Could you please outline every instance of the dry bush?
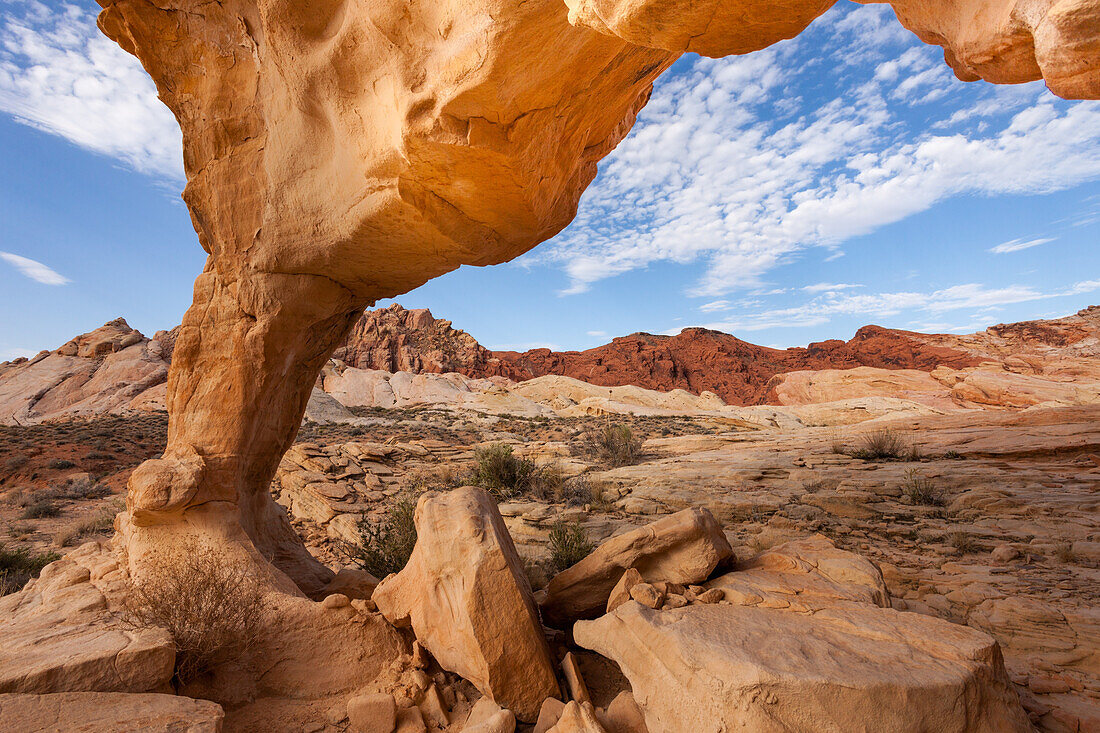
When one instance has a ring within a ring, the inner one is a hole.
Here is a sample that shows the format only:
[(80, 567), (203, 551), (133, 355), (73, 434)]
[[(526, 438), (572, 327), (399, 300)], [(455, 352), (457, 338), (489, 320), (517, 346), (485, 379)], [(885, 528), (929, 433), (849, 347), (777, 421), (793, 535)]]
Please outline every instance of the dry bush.
[(552, 527), (549, 535), (550, 565), (553, 572), (558, 573), (578, 563), (590, 554), (594, 548), (593, 544), (588, 541), (586, 532), (580, 522), (567, 523), (563, 521), (558, 521)]
[(974, 538), (968, 533), (960, 530), (952, 532), (947, 536), (948, 544), (956, 549), (962, 554), (971, 554), (975, 552), (979, 549), (978, 545)]
[(914, 470), (908, 470), (902, 486), (903, 494), (912, 504), (926, 506), (942, 506), (944, 502), (943, 495), (932, 480), (919, 476)]
[(555, 499), (569, 506), (588, 506), (591, 511), (596, 512), (608, 513), (614, 511), (618, 494), (612, 490), (607, 483), (593, 480), (586, 475), (578, 475), (563, 482)]
[(67, 547), (86, 537), (103, 534), (107, 534), (113, 531), (115, 514), (118, 512), (105, 511), (95, 517), (78, 523), (55, 534), (53, 538), (54, 544), (60, 547)]
[(1053, 556), (1060, 562), (1068, 564), (1074, 564), (1077, 560), (1077, 556), (1073, 549), (1072, 543), (1068, 542), (1060, 542), (1053, 547)]
[(398, 572), (406, 565), (416, 544), (417, 535), (414, 518), (418, 494), (411, 492), (404, 492), (394, 497), (385, 507), (381, 519), (374, 520), (365, 516), (356, 524), (360, 539), (357, 543), (342, 541), (337, 545), (338, 553), (361, 569), (379, 578)]
[(636, 464), (640, 458), (642, 449), (642, 443), (628, 426), (619, 424), (606, 426), (601, 430), (593, 434), (591, 438), (593, 450), (599, 460), (612, 467), (617, 467)]
[(61, 514), (61, 510), (52, 500), (45, 498), (39, 498), (26, 506), (21, 515), (22, 519), (46, 518), (55, 517)]
[(228, 556), (197, 546), (186, 548), (174, 558), (174, 564), (159, 568), (133, 584), (127, 608), (129, 621), (137, 627), (157, 627), (166, 629), (174, 639), (176, 650), (175, 679), (182, 685), (222, 663), (237, 660), (260, 640), (264, 607), (263, 592), (247, 565), (235, 563)]
[(888, 428), (884, 428), (861, 436), (859, 447), (849, 453), (852, 457), (864, 460), (898, 460), (912, 455), (912, 450), (895, 431)]

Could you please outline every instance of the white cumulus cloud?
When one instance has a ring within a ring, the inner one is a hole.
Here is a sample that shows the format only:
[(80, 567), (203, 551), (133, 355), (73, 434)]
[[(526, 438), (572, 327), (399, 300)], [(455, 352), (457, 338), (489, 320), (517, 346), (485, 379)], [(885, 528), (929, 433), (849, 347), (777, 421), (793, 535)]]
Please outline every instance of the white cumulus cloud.
[(0, 109), (22, 123), (59, 136), (82, 148), (117, 159), (137, 171), (174, 182), (183, 181), (181, 132), (171, 112), (159, 101), (153, 82), (138, 61), (97, 30), (93, 13), (70, 3), (53, 8), (35, 0), (7, 0), (4, 19), (0, 22)]

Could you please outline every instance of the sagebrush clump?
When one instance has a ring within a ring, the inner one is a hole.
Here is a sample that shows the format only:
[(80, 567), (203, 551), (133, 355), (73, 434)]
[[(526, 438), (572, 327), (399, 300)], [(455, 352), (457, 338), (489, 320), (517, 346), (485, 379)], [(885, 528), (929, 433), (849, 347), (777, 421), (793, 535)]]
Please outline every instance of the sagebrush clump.
[(835, 440), (833, 447), (834, 452), (862, 460), (875, 461), (919, 461), (922, 457), (920, 450), (917, 446), (907, 443), (900, 435), (890, 428), (883, 428), (872, 432), (862, 435), (856, 448), (851, 450), (847, 450)]
[(545, 500), (553, 498), (561, 489), (563, 478), (559, 469), (552, 465), (540, 467), (530, 460), (517, 457), (510, 445), (503, 443), (495, 443), (475, 449), (474, 456), (476, 464), (469, 478), (469, 484), (483, 488), (500, 501), (524, 496)]
[(926, 506), (942, 506), (944, 502), (943, 495), (932, 480), (921, 476), (912, 470), (908, 470), (902, 486), (902, 493), (912, 504)]
[(339, 549), (341, 554), (361, 569), (381, 579), (404, 568), (408, 561), (416, 544), (417, 534), (414, 519), (418, 493), (405, 492), (394, 497), (386, 506), (381, 517), (377, 520), (365, 516), (356, 524), (360, 538), (359, 542), (340, 542)]
[(592, 435), (591, 439), (594, 452), (600, 461), (612, 467), (618, 467), (636, 464), (640, 458), (642, 450), (642, 443), (627, 425), (616, 424), (606, 426)]
[(195, 546), (186, 549), (169, 564), (155, 569), (133, 585), (127, 608), (128, 621), (135, 626), (165, 628), (170, 634), (176, 646), (175, 678), (182, 685), (222, 663), (238, 660), (260, 640), (265, 605), (262, 589), (246, 565), (207, 548)]

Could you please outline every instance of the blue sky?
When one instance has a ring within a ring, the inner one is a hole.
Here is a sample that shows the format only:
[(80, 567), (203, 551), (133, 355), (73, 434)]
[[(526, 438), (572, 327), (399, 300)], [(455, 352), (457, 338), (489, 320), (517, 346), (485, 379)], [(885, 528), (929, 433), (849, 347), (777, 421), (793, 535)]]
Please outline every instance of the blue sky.
[[(919, 330), (968, 332), (1001, 322), (1065, 315), (1100, 300), (1100, 103), (1059, 101), (1039, 83), (1007, 87), (955, 81), (938, 48), (924, 46), (897, 24), (889, 8), (841, 2), (798, 38), (748, 56), (719, 60), (685, 57), (661, 80), (632, 134), (601, 165), (598, 178), (582, 199), (578, 218), (564, 233), (511, 263), (490, 268), (462, 268), (398, 299), (407, 307), (428, 307), (492, 348), (587, 348), (631, 332), (674, 333), (686, 326), (711, 326), (758, 343), (783, 346), (847, 337), (865, 323)], [(182, 185), (179, 132), (138, 63), (96, 32), (94, 3), (0, 2), (0, 359), (36, 353), (121, 315), (146, 334), (178, 324), (204, 259), (179, 195)]]

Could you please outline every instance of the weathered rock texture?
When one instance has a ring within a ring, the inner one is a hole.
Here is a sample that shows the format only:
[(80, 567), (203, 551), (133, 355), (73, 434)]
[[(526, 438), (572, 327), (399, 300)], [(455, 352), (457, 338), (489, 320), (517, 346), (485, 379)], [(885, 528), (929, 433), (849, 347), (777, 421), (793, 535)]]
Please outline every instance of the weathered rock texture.
[(881, 576), (868, 561), (837, 549), (821, 538), (776, 548), (744, 570), (725, 575), (727, 603), (697, 604), (660, 612), (629, 601), (599, 620), (579, 622), (573, 629), (577, 642), (615, 660), (627, 676), (651, 732), (747, 730), (762, 731), (816, 730), (945, 731), (1027, 731), (1031, 728), (1009, 680), (996, 641), (980, 632), (936, 619), (879, 607), (886, 599)]
[(117, 731), (140, 731), (144, 733), (217, 733), (222, 730), (223, 710), (213, 702), (166, 694), (138, 694), (73, 692), (42, 695), (18, 694), (0, 694), (0, 718), (7, 730), (29, 733), (52, 731), (79, 731), (87, 733), (105, 733)]
[(548, 648), (521, 561), (494, 500), (484, 490), (466, 487), (442, 494), (428, 493), (419, 499), (416, 511), (417, 542), (406, 568), (382, 581), (371, 597), (388, 620), (400, 626), (411, 626), (420, 641), (444, 669), (456, 672), (522, 720), (534, 722), (544, 699), (560, 694)]
[(32, 358), (0, 364), (0, 424), (30, 424), (52, 419), (69, 419), (135, 410), (163, 408), (164, 384), (167, 378), (176, 332), (159, 332), (150, 340), (132, 328), (120, 317), (91, 332), (78, 336), (54, 351), (44, 351)]
[(561, 626), (580, 618), (591, 618), (602, 613), (614, 588), (628, 569), (635, 568), (646, 581), (664, 581), (676, 583), (696, 583), (707, 579), (720, 563), (730, 558), (732, 550), (716, 520), (707, 509), (692, 508), (684, 510), (648, 525), (611, 538), (578, 563), (555, 576), (549, 583), (542, 609), (548, 623)]
[[(600, 160), (628, 133), (657, 76), (687, 49), (714, 55), (751, 52), (798, 33), (829, 6), (828, 1), (671, 3), (641, 0), (488, 0), (476, 5), (435, 0), (351, 0), (298, 3), (285, 0), (169, 1), (101, 0), (100, 29), (140, 59), (182, 127), (187, 205), (208, 259), (178, 336), (166, 395), (171, 424), (165, 456), (134, 471), (123, 533), (137, 573), (154, 547), (182, 546), (190, 535), (214, 536), (242, 560), (279, 569), (268, 580), (285, 592), (319, 592), (332, 575), (309, 556), (266, 490), (281, 456), (294, 439), (318, 372), (370, 302), (402, 293), (462, 264), (485, 265), (511, 259), (566, 227)], [(1057, 94), (1100, 97), (1095, 61), (1098, 27), (1094, 0), (977, 0), (966, 5), (896, 0), (897, 13), (918, 36), (945, 46), (947, 60), (962, 77), (1012, 83), (1044, 77)]]

